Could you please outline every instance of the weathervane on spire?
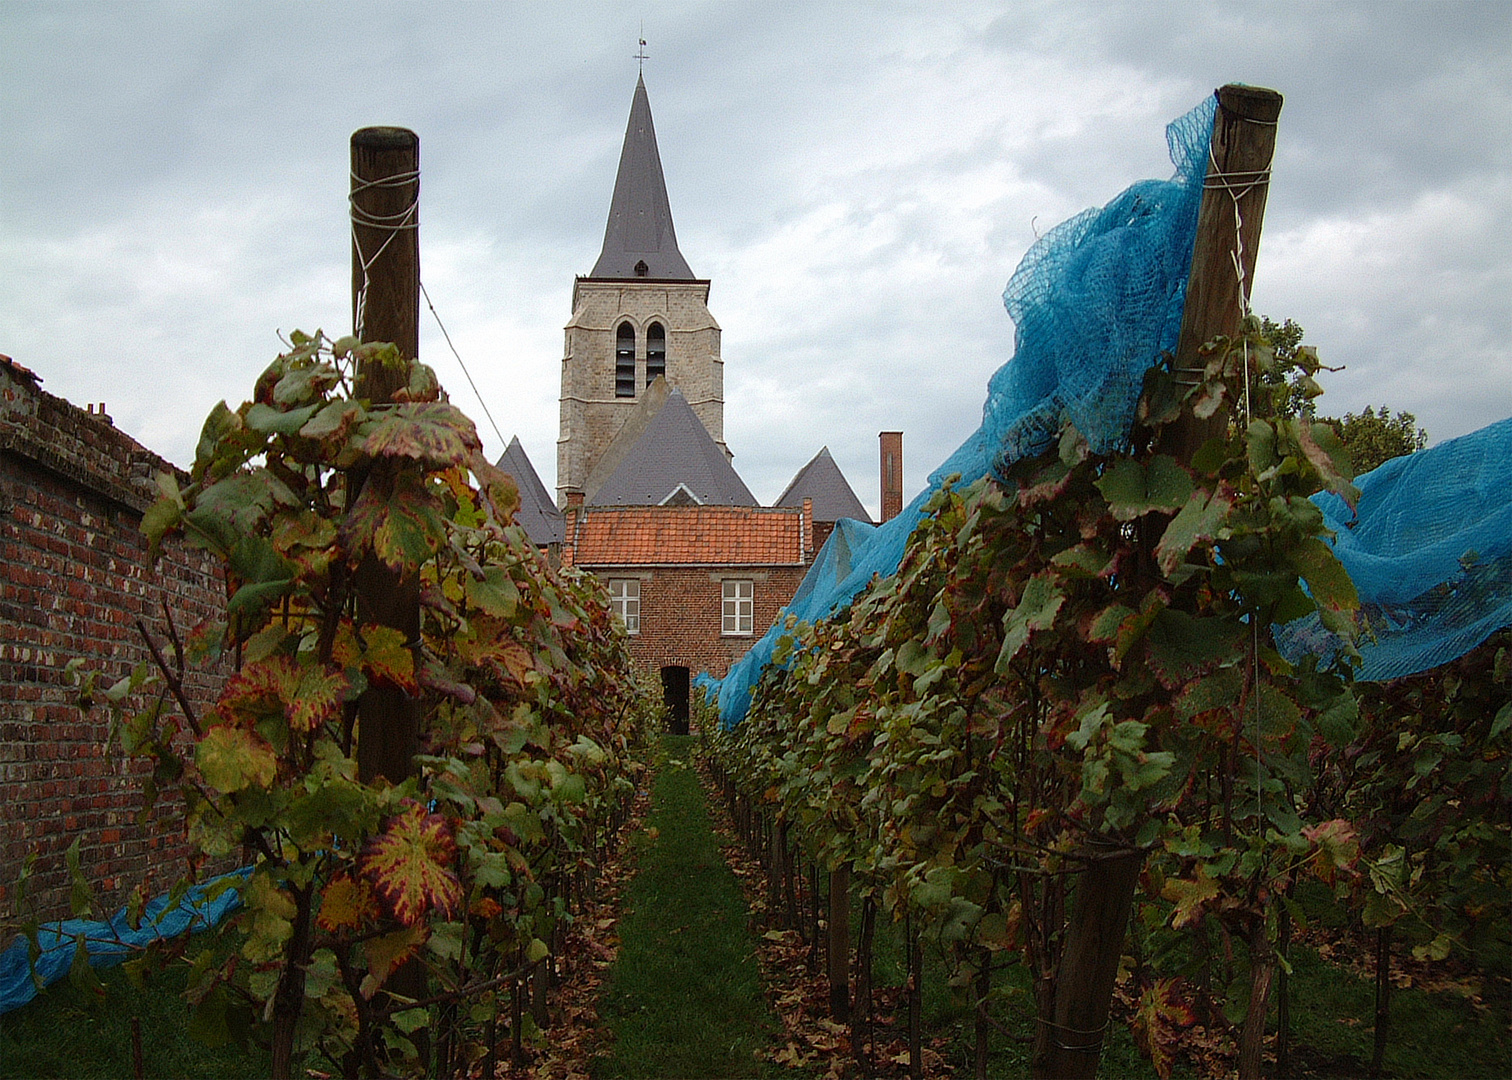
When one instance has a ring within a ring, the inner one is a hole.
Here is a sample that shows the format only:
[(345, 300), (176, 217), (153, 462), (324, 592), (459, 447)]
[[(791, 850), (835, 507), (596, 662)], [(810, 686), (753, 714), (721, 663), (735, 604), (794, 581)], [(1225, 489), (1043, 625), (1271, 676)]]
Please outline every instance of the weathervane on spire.
[[(639, 48), (637, 53), (632, 58), (638, 59), (639, 69), (638, 74), (643, 75), (644, 60), (648, 58), (644, 51), (648, 41), (642, 36), (639, 39)], [(643, 23), (640, 30), (643, 36)]]

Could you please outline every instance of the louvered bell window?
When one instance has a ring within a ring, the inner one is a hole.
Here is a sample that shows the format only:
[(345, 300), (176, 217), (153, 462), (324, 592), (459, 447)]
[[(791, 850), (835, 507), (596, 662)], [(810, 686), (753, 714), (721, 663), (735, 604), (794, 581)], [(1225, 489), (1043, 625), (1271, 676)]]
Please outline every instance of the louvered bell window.
[(635, 398), (635, 333), (633, 328), (627, 321), (618, 326), (616, 338), (615, 397)]
[(652, 323), (647, 330), (646, 359), (646, 384), (647, 388), (658, 377), (664, 377), (666, 373), (666, 336), (664, 327), (659, 323)]

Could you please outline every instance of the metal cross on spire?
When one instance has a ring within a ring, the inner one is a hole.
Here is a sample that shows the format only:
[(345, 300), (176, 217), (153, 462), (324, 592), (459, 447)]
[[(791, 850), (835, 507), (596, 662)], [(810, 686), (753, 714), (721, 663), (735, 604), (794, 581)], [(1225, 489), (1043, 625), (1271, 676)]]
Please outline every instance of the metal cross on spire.
[(639, 38), (639, 45), (638, 52), (632, 57), (638, 60), (639, 69), (637, 73), (643, 75), (644, 60), (650, 57), (644, 52), (647, 42), (643, 36)]

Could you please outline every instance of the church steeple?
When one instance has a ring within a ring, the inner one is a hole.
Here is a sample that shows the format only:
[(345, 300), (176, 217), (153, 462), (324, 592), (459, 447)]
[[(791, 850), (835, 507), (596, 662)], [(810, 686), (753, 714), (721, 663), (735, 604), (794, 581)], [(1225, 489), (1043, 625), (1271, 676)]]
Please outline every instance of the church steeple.
[(637, 80), (610, 209), (603, 248), (589, 278), (645, 278), (665, 280), (694, 280), (694, 275), (678, 249), (647, 93), (642, 78)]

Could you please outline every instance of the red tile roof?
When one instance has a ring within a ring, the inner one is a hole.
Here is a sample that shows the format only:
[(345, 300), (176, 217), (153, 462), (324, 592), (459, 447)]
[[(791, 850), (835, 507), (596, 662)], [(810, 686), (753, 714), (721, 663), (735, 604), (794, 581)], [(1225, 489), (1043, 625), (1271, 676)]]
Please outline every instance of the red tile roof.
[(630, 506), (622, 507), (594, 507), (578, 518), (572, 562), (579, 566), (668, 565), (804, 565), (806, 558), (803, 516), (799, 508), (774, 508), (731, 506)]

